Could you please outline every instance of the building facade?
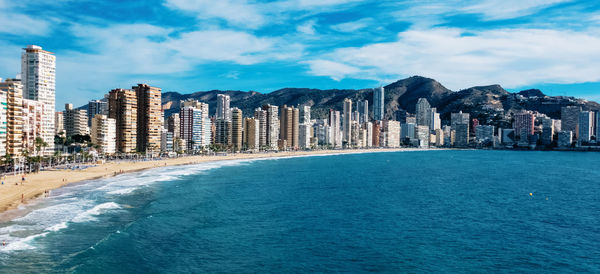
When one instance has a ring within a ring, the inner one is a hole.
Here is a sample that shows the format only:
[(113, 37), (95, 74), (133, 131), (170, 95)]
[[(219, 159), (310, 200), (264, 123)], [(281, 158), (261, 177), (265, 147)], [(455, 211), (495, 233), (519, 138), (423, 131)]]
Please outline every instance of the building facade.
[(92, 120), (91, 133), (91, 140), (94, 144), (98, 145), (98, 152), (104, 154), (113, 154), (117, 152), (116, 148), (117, 140), (116, 120), (112, 118), (108, 118), (108, 116), (103, 114), (96, 114)]
[(137, 117), (138, 119), (137, 111), (138, 106), (136, 92), (132, 90), (124, 89), (114, 89), (109, 92), (109, 118), (115, 119), (116, 127), (116, 151), (123, 153), (132, 153), (136, 152), (137, 138)]
[(147, 153), (155, 153), (160, 152), (161, 138), (161, 131), (163, 121), (161, 95), (161, 89), (144, 84), (139, 84), (131, 88), (136, 92), (137, 106), (137, 130), (136, 147), (137, 151)]
[(45, 104), (44, 111), (42, 118), (42, 130), (40, 135), (44, 142), (48, 144), (45, 154), (52, 154), (54, 150), (55, 119), (54, 115), (55, 109), (55, 100), (56, 58), (51, 52), (43, 50), (40, 46), (30, 45), (24, 48), (21, 60), (21, 79), (23, 86), (23, 98), (31, 100), (39, 101)]

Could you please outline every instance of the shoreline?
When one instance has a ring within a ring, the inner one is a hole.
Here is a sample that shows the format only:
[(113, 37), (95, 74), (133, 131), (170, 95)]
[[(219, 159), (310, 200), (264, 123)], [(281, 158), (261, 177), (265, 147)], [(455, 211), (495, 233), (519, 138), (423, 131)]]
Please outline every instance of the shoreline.
[(389, 152), (443, 150), (438, 149), (398, 148), (396, 149), (360, 149), (338, 150), (292, 151), (288, 152), (254, 153), (248, 154), (242, 153), (223, 155), (199, 156), (188, 156), (160, 160), (131, 162), (113, 161), (88, 167), (81, 170), (45, 170), (38, 173), (25, 174), (25, 182), (21, 185), (21, 175), (11, 175), (2, 180), (4, 184), (0, 186), (0, 214), (16, 209), (21, 205), (27, 204), (31, 201), (44, 197), (46, 192), (72, 184), (93, 180), (107, 178), (127, 173), (133, 173), (155, 168), (173, 166), (192, 165), (204, 163), (232, 160), (259, 159), (270, 159), (300, 157), (368, 153)]

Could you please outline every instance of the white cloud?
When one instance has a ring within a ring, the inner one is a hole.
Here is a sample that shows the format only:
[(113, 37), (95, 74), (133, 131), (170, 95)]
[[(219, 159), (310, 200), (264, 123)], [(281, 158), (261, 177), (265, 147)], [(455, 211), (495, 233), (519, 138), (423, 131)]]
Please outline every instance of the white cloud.
[(332, 29), (341, 32), (353, 32), (362, 29), (366, 27), (371, 23), (372, 23), (373, 19), (369, 18), (365, 18), (356, 21), (348, 22), (335, 25), (331, 26)]
[[(360, 3), (362, 0), (290, 0), (261, 3), (249, 0), (165, 0), (164, 5), (172, 9), (193, 13), (201, 20), (216, 18), (223, 19), (233, 26), (252, 29), (256, 29), (261, 27), (268, 23), (280, 22), (282, 18), (287, 18), (289, 12), (300, 11), (322, 12), (342, 5)], [(304, 31), (311, 31), (307, 27)]]
[(570, 2), (573, 0), (495, 0), (486, 0), (482, 1), (478, 1), (474, 4), (461, 9), (461, 11), (472, 13), (479, 13), (485, 15), (486, 19), (490, 20), (507, 19), (519, 17), (531, 14), (541, 9), (564, 2)]
[(310, 35), (314, 35), (316, 33), (315, 29), (316, 21), (314, 20), (311, 20), (307, 21), (303, 24), (297, 26), (297, 31), (302, 33)]
[(339, 81), (345, 78), (350, 75), (355, 75), (361, 72), (359, 68), (349, 65), (343, 63), (325, 60), (313, 60), (305, 62), (310, 65), (312, 75), (328, 76), (337, 81)]
[(600, 38), (598, 31), (589, 31), (583, 32), (533, 29), (507, 29), (478, 32), (470, 36), (464, 36), (461, 29), (440, 28), (425, 31), (411, 30), (399, 34), (398, 41), (394, 42), (373, 44), (358, 48), (341, 48), (308, 62), (311, 75), (328, 76), (336, 80), (347, 78), (369, 79), (376, 80), (384, 76), (404, 77), (410, 75), (422, 75), (435, 78), (454, 90), (476, 85), (499, 83), (508, 88), (538, 83), (572, 83), (594, 81), (600, 81)]
[(214, 18), (221, 18), (233, 25), (241, 27), (256, 28), (261, 26), (265, 23), (265, 19), (263, 15), (259, 10), (259, 7), (255, 4), (245, 0), (166, 0), (165, 4), (167, 7), (195, 13), (199, 19)]

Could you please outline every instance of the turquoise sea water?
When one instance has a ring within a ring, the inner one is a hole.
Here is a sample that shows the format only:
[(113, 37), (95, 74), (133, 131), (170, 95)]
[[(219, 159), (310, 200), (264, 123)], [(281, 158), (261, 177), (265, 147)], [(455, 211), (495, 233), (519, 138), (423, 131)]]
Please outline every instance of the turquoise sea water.
[(10, 222), (0, 224), (0, 240), (6, 240), (8, 245), (0, 248), (0, 273), (53, 272), (95, 273), (184, 272), (367, 272), (600, 272), (600, 153), (493, 151), (424, 151), (375, 153), (246, 161), (230, 161), (191, 166), (162, 168), (69, 186), (52, 192), (52, 196), (22, 209), (22, 216)]

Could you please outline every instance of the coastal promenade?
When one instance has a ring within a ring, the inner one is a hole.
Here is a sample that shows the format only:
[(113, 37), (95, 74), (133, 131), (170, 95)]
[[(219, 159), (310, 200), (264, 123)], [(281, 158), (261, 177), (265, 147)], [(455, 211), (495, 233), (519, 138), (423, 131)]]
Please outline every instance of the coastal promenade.
[(258, 153), (244, 153), (228, 154), (209, 156), (189, 156), (159, 160), (147, 161), (113, 161), (93, 166), (79, 170), (48, 170), (37, 173), (26, 174), (24, 181), (21, 175), (11, 176), (7, 176), (2, 179), (3, 183), (0, 187), (0, 212), (16, 208), (20, 205), (38, 197), (43, 197), (48, 191), (59, 188), (68, 184), (89, 180), (109, 177), (124, 173), (140, 171), (153, 168), (168, 166), (198, 164), (208, 162), (229, 160), (252, 159), (301, 156), (332, 154), (368, 153), (375, 152), (414, 151), (424, 149), (399, 148), (401, 149), (369, 149), (327, 150), (301, 151)]

